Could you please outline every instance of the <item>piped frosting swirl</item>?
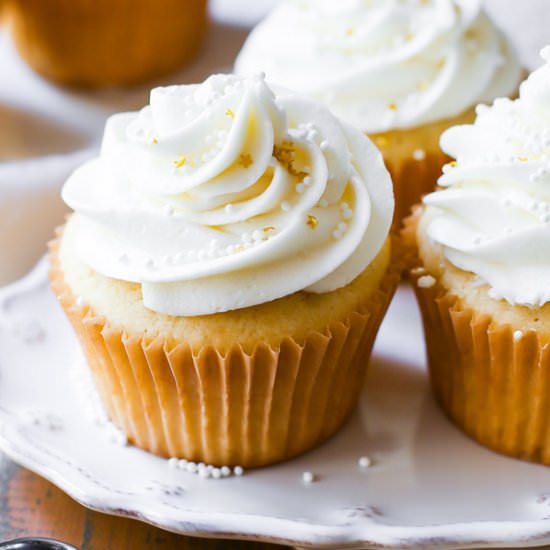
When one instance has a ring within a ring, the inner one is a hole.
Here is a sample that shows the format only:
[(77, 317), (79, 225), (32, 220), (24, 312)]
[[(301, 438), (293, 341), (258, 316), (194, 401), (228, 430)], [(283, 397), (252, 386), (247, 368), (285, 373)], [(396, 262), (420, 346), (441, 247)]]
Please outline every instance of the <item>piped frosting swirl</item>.
[(303, 290), (320, 293), (332, 291), (349, 283), (366, 268), (379, 251), (388, 234), (393, 211), (391, 182), (378, 151), (361, 133), (340, 123), (324, 106), (288, 94), (275, 97), (261, 76), (244, 79), (229, 75), (214, 75), (202, 84), (153, 89), (149, 105), (137, 113), (118, 114), (108, 119), (100, 156), (77, 170), (64, 186), (63, 199), (76, 211), (78, 219), (77, 249), (80, 256), (92, 269), (111, 278), (140, 283), (145, 307), (171, 315), (192, 316), (232, 310), (267, 302)]
[(496, 29), (482, 9), (480, 0), (311, 0), (283, 0), (252, 32), (236, 61), (235, 69), (238, 74), (249, 74), (258, 70), (266, 71), (268, 80), (326, 103), (336, 115), (365, 132), (372, 133), (401, 128), (409, 128), (459, 115), (479, 103), (515, 93), (521, 77), (521, 71), (515, 55), (500, 32)]
[(550, 300), (550, 46), (541, 53), (547, 64), (532, 74), (520, 87), (520, 96), (518, 100), (498, 99), (492, 107), (479, 106), (477, 119), (473, 125), (457, 126), (444, 133), (441, 141), (442, 149), (457, 160), (446, 167), (438, 184), (445, 189), (431, 194), (423, 200), (428, 207), (430, 222), (427, 228), (429, 237), (442, 246), (447, 259), (460, 269), (474, 273), (490, 287), (489, 294), (496, 299), (504, 299), (510, 303), (539, 308)]

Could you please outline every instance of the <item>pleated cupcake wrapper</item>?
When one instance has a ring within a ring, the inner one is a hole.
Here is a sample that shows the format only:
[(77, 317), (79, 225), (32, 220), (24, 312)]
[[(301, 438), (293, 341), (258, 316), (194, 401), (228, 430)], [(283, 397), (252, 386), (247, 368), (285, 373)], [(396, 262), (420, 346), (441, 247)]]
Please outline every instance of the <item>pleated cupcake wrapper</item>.
[[(550, 465), (550, 348), (535, 330), (518, 333), (512, 327), (500, 323), (493, 316), (479, 313), (468, 307), (462, 307), (459, 298), (436, 281), (430, 288), (420, 288), (417, 283), (419, 278), (429, 274), (419, 269), (412, 269), (411, 276), (423, 319), (431, 384), (437, 400), (450, 419), (468, 435), (483, 445), (506, 455)], [(420, 212), (405, 222), (404, 236), (406, 241), (411, 244)], [(417, 256), (417, 266), (422, 266)]]
[(249, 354), (236, 343), (224, 355), (210, 345), (193, 350), (184, 342), (175, 345), (160, 338), (151, 339), (127, 333), (110, 325), (106, 319), (95, 314), (89, 306), (80, 306), (64, 280), (57, 257), (58, 241), (51, 243), (51, 278), (52, 287), (72, 324), (84, 351), (102, 400), (112, 421), (126, 433), (130, 441), (144, 449), (165, 457), (177, 457), (218, 465), (262, 466), (295, 456), (326, 440), (341, 426), (356, 404), (376, 334), (397, 285), (402, 266), (391, 267), (381, 286), (361, 309), (350, 313), (345, 321), (332, 323), (324, 332), (313, 331), (299, 343), (290, 335), (282, 339), (276, 348), (261, 343)]
[(435, 153), (426, 152), (424, 160), (416, 160), (412, 157), (399, 160), (385, 154), (385, 162), (393, 181), (395, 200), (394, 226), (400, 228), (403, 219), (410, 215), (412, 207), (419, 202), (423, 196), (435, 190), (438, 180), (441, 175), (443, 165), (450, 159), (441, 152)]

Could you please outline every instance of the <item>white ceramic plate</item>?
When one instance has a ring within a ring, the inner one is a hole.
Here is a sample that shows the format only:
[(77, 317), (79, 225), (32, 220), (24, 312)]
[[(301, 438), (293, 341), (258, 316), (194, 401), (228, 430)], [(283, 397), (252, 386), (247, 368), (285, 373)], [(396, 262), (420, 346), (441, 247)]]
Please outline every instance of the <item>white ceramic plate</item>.
[[(381, 331), (365, 391), (356, 414), (342, 431), (323, 447), (284, 464), (220, 480), (206, 479), (169, 466), (167, 461), (113, 441), (111, 429), (95, 420), (88, 409), (94, 398), (74, 335), (48, 287), (45, 262), (24, 279), (0, 292), (0, 447), (15, 460), (48, 479), (84, 505), (108, 513), (134, 517), (175, 532), (199, 536), (254, 539), (303, 546), (334, 548), (440, 548), (538, 545), (550, 542), (550, 469), (501, 457), (478, 446), (460, 433), (442, 416), (429, 395), (423, 364), (424, 356), (418, 316), (410, 288), (401, 288)], [(356, 464), (359, 457), (365, 455), (373, 459), (373, 466), (362, 471)], [(302, 472), (312, 471), (318, 480), (308, 486), (302, 482)]]

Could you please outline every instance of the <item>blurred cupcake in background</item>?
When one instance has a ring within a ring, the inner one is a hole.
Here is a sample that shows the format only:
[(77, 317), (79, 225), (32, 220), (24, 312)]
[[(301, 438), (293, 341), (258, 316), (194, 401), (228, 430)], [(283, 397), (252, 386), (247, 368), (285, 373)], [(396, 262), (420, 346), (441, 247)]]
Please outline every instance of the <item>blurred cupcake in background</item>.
[(381, 150), (393, 178), (396, 200), (396, 220), (401, 219), (421, 196), (434, 188), (442, 166), (448, 159), (439, 149), (439, 137), (446, 128), (456, 124), (471, 122), (475, 117), (474, 106), (501, 96), (515, 95), (522, 73), (516, 57), (503, 35), (497, 30), (482, 9), (480, 0), (341, 0), (284, 0), (268, 17), (253, 30), (236, 61), (235, 70), (240, 75), (264, 70), (269, 81), (305, 94), (328, 105), (336, 115), (372, 137)]
[(7, 0), (0, 0), (0, 25), (5, 24), (7, 21)]
[(547, 64), (532, 74), (522, 86), (518, 100), (498, 99), (492, 107), (480, 107), (475, 123), (450, 129), (442, 136), (442, 149), (457, 159), (446, 167), (439, 183), (443, 189), (425, 196), (424, 203), (406, 223), (404, 233), (415, 251), (417, 262), (412, 274), (423, 318), (432, 386), (439, 402), (451, 419), (469, 435), (484, 445), (505, 454), (550, 465), (549, 417), (550, 413), (550, 47), (542, 52)]
[(194, 56), (200, 44), (206, 28), (206, 0), (6, 0), (9, 4), (12, 34), (17, 50), (31, 67), (45, 77), (64, 84), (86, 86), (109, 85), (130, 85), (169, 73), (182, 66)]

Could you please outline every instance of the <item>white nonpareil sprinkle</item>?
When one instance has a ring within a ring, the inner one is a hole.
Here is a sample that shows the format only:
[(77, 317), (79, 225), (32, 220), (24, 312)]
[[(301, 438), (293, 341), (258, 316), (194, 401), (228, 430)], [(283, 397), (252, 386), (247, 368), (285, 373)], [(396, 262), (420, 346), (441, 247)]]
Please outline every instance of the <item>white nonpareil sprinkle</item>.
[(199, 468), (198, 473), (200, 477), (205, 479), (210, 477), (211, 473), (210, 472), (207, 468)]
[(179, 461), (177, 458), (173, 457), (168, 460), (168, 464), (170, 468), (175, 468), (179, 467)]
[(82, 296), (78, 296), (76, 300), (76, 305), (79, 307), (83, 307), (85, 305), (85, 301), (83, 297)]
[(315, 480), (315, 476), (312, 472), (308, 471), (302, 473), (302, 480), (304, 484), (308, 485), (312, 484)]
[(367, 456), (361, 456), (358, 460), (358, 464), (359, 468), (364, 469), (365, 469), (369, 468), (372, 464), (372, 463), (371, 459)]
[(243, 475), (244, 475), (244, 469), (240, 466), (235, 466), (233, 469), (233, 473), (234, 475), (239, 477)]
[(420, 277), (417, 281), (417, 286), (420, 288), (429, 288), (433, 287), (436, 282), (435, 278), (430, 275), (425, 275)]
[(426, 273), (426, 269), (425, 268), (420, 266), (421, 267), (418, 267), (411, 269), (410, 273), (414, 276), (419, 275)]
[(516, 342), (520, 340), (523, 336), (523, 332), (519, 330), (516, 330), (513, 334), (513, 338)]
[(343, 233), (347, 231), (348, 227), (347, 223), (341, 222), (338, 224), (338, 230), (339, 230)]
[(414, 160), (421, 161), (425, 159), (426, 157), (426, 152), (422, 149), (416, 149), (413, 153), (413, 158)]

